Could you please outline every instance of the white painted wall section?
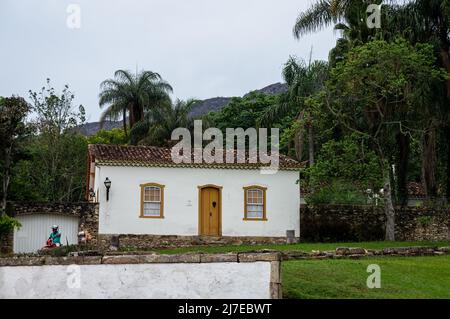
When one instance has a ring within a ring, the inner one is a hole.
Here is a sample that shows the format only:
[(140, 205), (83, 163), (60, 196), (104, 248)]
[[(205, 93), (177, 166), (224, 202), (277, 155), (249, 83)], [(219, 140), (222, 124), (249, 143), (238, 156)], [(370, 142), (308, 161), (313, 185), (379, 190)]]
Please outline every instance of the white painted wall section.
[[(298, 181), (299, 175), (297, 171), (280, 171), (273, 175), (262, 175), (259, 170), (172, 168), (100, 166), (96, 171), (96, 185), (99, 204), (99, 233), (104, 234), (142, 234), (165, 235), (198, 235), (198, 186), (209, 184), (214, 184), (222, 187), (222, 236), (252, 236), (285, 237), (287, 230), (295, 230), (295, 236), (299, 237), (299, 208), (300, 202)], [(140, 185), (147, 183), (157, 183), (165, 185), (164, 196), (164, 219), (151, 219), (139, 218), (140, 212)], [(266, 197), (267, 207), (267, 221), (244, 221), (244, 193), (243, 186), (258, 185), (267, 187)], [(112, 182), (109, 201), (106, 201), (106, 190), (103, 183), (107, 176)]]
[(34, 298), (51, 299), (63, 299), (67, 298), (84, 299), (96, 298), (100, 299), (111, 298), (123, 299), (128, 298), (158, 298), (206, 299), (219, 298), (229, 299), (233, 298), (258, 299), (270, 299), (270, 262), (255, 262), (253, 263), (216, 263), (194, 264), (147, 264), (113, 265), (26, 266), (0, 267), (0, 299), (13, 298), (30, 299)]

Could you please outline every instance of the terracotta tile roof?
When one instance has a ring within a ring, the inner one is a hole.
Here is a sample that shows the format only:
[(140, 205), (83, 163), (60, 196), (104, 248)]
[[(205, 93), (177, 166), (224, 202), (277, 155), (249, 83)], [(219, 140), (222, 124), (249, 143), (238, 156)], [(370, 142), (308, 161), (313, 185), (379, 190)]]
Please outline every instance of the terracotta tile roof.
[[(259, 162), (255, 163), (249, 163), (249, 158), (247, 153), (245, 163), (224, 163), (212, 163), (210, 164), (205, 162), (201, 163), (194, 163), (193, 158), (193, 154), (191, 154), (191, 163), (174, 163), (171, 156), (171, 148), (165, 147), (143, 146), (129, 146), (109, 145), (97, 144), (95, 145), (89, 145), (89, 154), (98, 164), (109, 166), (149, 166), (172, 167), (205, 168), (218, 168), (241, 169), (258, 169), (265, 166), (270, 166), (267, 164), (263, 164)], [(280, 154), (279, 170), (297, 170), (305, 166), (295, 160)], [(236, 158), (236, 152), (234, 152), (234, 158)], [(224, 151), (224, 159), (226, 155)]]

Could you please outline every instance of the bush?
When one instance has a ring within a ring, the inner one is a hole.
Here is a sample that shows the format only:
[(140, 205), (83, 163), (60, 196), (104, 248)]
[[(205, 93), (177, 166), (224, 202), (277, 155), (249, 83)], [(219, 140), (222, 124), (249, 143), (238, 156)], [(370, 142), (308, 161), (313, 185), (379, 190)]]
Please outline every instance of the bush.
[(40, 256), (41, 255), (55, 257), (65, 257), (69, 255), (71, 253), (78, 252), (78, 253), (86, 251), (93, 251), (97, 248), (91, 245), (62, 245), (64, 246), (47, 249), (43, 249), (38, 252)]
[(1, 216), (0, 217), (0, 237), (4, 235), (6, 235), (13, 231), (15, 229), (17, 229), (21, 227), (21, 225), (19, 221), (5, 214)]
[(315, 190), (310, 194), (306, 196), (306, 202), (313, 205), (322, 204), (331, 204), (354, 205), (362, 205), (367, 204), (367, 199), (365, 194), (360, 191), (357, 187), (352, 184), (346, 182), (340, 181), (335, 181), (328, 185), (323, 186), (320, 188)]

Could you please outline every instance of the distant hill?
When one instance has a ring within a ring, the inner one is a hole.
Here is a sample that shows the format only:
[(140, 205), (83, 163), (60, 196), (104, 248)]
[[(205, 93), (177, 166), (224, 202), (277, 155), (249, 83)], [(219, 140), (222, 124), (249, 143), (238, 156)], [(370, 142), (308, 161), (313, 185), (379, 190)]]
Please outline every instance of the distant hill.
[(285, 83), (275, 83), (258, 90), (257, 90), (247, 93), (247, 94), (243, 96), (246, 97), (251, 93), (255, 92), (258, 93), (262, 93), (268, 95), (274, 95), (283, 93), (287, 92), (288, 88), (288, 85)]
[[(83, 135), (87, 136), (91, 136), (96, 134), (100, 129), (101, 125), (100, 126), (100, 122), (89, 122), (91, 123), (86, 123), (77, 127), (76, 130)], [(119, 128), (123, 127), (123, 122), (121, 121), (105, 121), (103, 124), (103, 129), (107, 130), (111, 130), (114, 128)]]
[[(206, 114), (212, 111), (218, 111), (227, 105), (231, 101), (232, 97), (215, 97), (217, 98), (212, 98), (200, 101), (194, 106), (190, 113), (190, 117), (198, 117), (202, 115)], [(276, 83), (265, 87), (261, 89), (252, 91), (244, 95), (243, 97), (247, 97), (250, 94), (254, 92), (263, 94), (270, 95), (280, 94), (286, 92), (288, 88), (287, 84), (283, 83)]]
[[(231, 101), (232, 97), (217, 97), (213, 98), (202, 100), (196, 103), (193, 107), (189, 115), (192, 117), (199, 117), (203, 115), (213, 111), (215, 112), (220, 110), (224, 107)], [(270, 95), (280, 94), (286, 92), (288, 88), (287, 84), (283, 83), (275, 83), (260, 89), (252, 91), (244, 95), (243, 97), (247, 97), (250, 93), (255, 92)], [(91, 122), (77, 127), (77, 131), (86, 136), (90, 136), (96, 134), (100, 129), (100, 122)], [(122, 121), (108, 121), (103, 124), (103, 129), (110, 130), (114, 128), (118, 128), (122, 127)]]
[(220, 110), (221, 109), (231, 101), (232, 97), (215, 97), (217, 98), (212, 98), (200, 101), (195, 104), (189, 114), (190, 117), (198, 117), (213, 111), (215, 112)]

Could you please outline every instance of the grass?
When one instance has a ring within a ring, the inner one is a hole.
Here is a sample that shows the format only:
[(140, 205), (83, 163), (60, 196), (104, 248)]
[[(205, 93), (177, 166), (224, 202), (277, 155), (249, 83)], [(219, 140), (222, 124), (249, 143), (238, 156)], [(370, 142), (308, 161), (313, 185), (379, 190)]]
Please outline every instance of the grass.
[[(350, 259), (330, 260), (301, 260), (282, 262), (283, 298), (289, 298), (313, 299), (318, 298), (402, 298), (450, 298), (450, 255), (443, 256), (419, 257), (388, 257), (369, 258), (354, 260)], [(366, 271), (369, 264), (378, 264), (381, 269), (381, 289), (367, 289), (366, 280), (370, 274)]]
[(287, 244), (259, 245), (237, 245), (215, 246), (204, 246), (186, 247), (167, 249), (159, 249), (154, 251), (163, 254), (170, 254), (192, 252), (217, 253), (234, 252), (265, 249), (278, 250), (297, 250), (302, 251), (325, 250), (333, 250), (339, 247), (360, 247), (368, 249), (378, 249), (398, 247), (421, 246), (450, 246), (450, 241), (442, 241), (438, 242), (426, 241), (402, 242), (389, 242), (383, 241), (381, 242), (359, 242), (327, 243), (309, 243)]
[[(284, 298), (307, 299), (325, 299), (384, 298), (388, 299), (395, 298), (419, 299), (432, 298), (450, 298), (450, 255), (443, 256), (413, 257), (371, 257), (360, 259), (342, 259), (300, 260), (286, 261), (282, 263), (282, 271), (283, 293)], [(368, 249), (380, 249), (392, 247), (423, 246), (450, 246), (450, 241), (434, 242), (430, 241), (414, 242), (375, 242), (317, 243), (303, 243), (287, 245), (239, 245), (217, 246), (203, 246), (157, 250), (157, 252), (167, 254), (193, 252), (217, 253), (245, 251), (261, 249), (310, 251), (317, 250), (333, 250), (339, 247), (360, 247)], [(366, 284), (368, 276), (367, 265), (378, 264), (381, 270), (381, 288), (369, 289)]]

